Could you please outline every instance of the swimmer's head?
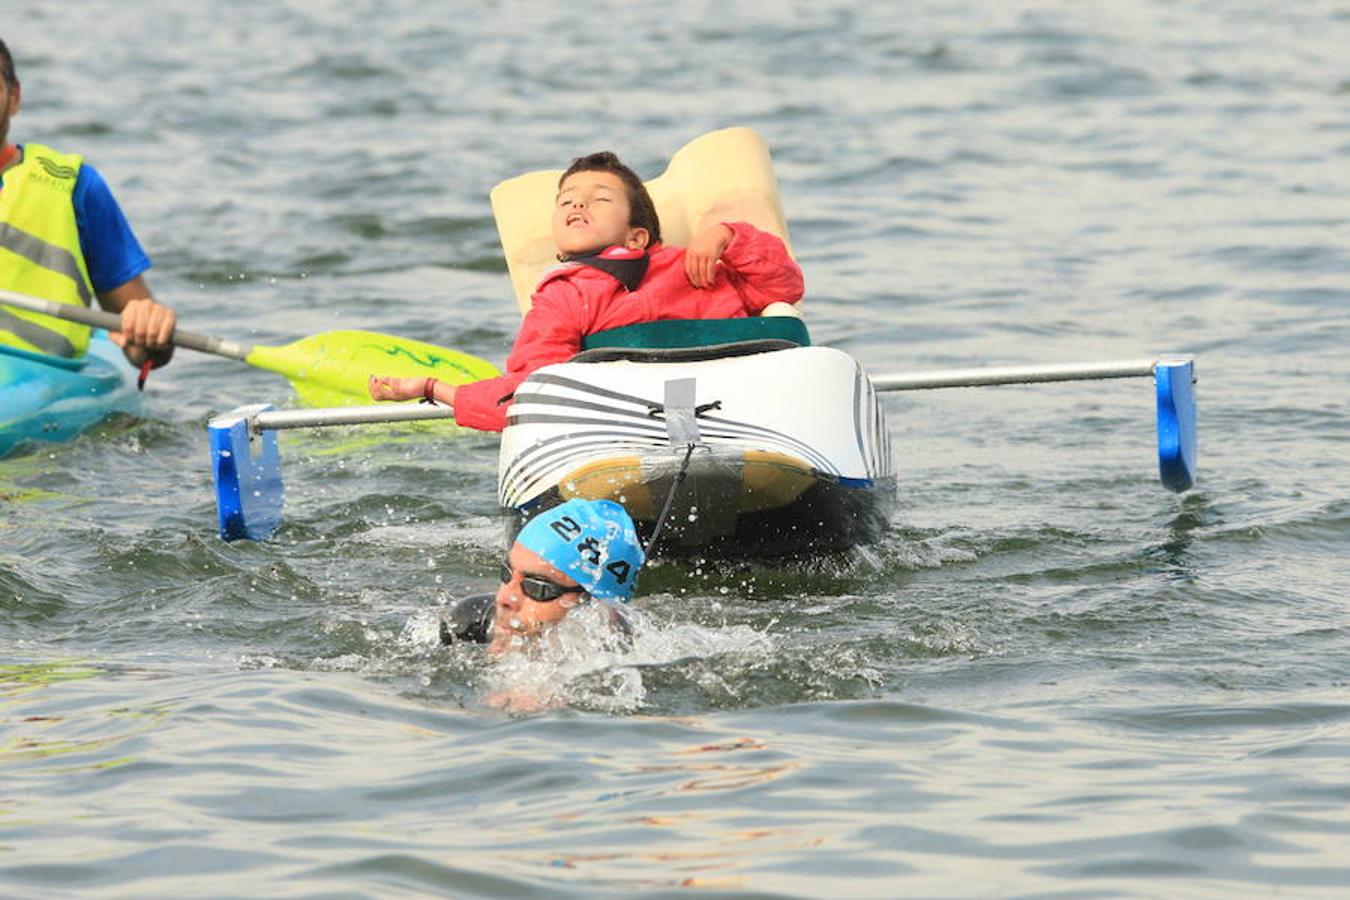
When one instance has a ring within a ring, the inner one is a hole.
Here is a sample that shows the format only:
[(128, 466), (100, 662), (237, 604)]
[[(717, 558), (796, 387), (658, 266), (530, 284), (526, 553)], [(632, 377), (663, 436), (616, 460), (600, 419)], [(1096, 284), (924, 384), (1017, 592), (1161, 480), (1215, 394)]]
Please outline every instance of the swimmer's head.
[(631, 600), (636, 586), (637, 577), (645, 558), (633, 521), (621, 505), (609, 500), (573, 499), (538, 514), (527, 523), (517, 536), (516, 542), (534, 553), (571, 579), (588, 594), (602, 600), (625, 602)]

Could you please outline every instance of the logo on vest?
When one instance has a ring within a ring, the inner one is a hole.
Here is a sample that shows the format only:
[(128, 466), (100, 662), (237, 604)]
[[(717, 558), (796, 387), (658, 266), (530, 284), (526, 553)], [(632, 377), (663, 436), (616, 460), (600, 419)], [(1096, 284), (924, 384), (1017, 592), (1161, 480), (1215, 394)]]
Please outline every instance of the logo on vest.
[(50, 177), (60, 180), (69, 180), (74, 179), (77, 175), (78, 169), (68, 166), (64, 166), (44, 157), (38, 157), (37, 162), (46, 173)]

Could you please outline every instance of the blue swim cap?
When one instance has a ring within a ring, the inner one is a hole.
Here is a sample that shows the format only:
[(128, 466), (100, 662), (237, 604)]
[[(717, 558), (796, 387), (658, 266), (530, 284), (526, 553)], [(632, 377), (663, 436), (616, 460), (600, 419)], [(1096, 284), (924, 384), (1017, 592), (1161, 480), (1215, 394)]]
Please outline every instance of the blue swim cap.
[(573, 499), (536, 515), (519, 532), (516, 541), (582, 585), (588, 593), (597, 598), (627, 602), (633, 595), (638, 573), (645, 559), (632, 518), (620, 504), (609, 500)]

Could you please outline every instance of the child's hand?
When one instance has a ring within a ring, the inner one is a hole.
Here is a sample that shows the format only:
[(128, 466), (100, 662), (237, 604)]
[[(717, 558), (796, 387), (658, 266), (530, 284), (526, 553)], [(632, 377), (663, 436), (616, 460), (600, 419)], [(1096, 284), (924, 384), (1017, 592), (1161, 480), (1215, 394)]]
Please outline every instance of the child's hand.
[(694, 288), (708, 288), (715, 282), (717, 262), (735, 235), (732, 229), (724, 223), (715, 223), (700, 231), (691, 241), (686, 251), (685, 260), (685, 268), (687, 279)]
[(423, 377), (395, 377), (371, 375), (368, 380), (368, 390), (372, 399), (379, 400), (398, 401), (423, 397), (427, 379)]

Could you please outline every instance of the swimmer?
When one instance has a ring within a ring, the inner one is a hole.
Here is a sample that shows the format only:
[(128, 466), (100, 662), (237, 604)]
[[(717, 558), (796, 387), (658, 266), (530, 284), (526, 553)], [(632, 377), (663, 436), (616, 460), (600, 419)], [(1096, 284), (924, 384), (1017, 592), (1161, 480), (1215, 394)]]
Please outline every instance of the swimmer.
[(604, 604), (616, 629), (626, 632), (628, 628), (622, 609), (632, 598), (645, 557), (632, 520), (622, 506), (612, 501), (573, 499), (535, 515), (519, 533), (501, 566), (501, 583), (495, 594), (471, 596), (457, 603), (440, 629), (443, 644), (467, 641), (488, 644), (489, 654), (496, 656), (526, 646), (568, 616), (572, 610), (596, 602)]

